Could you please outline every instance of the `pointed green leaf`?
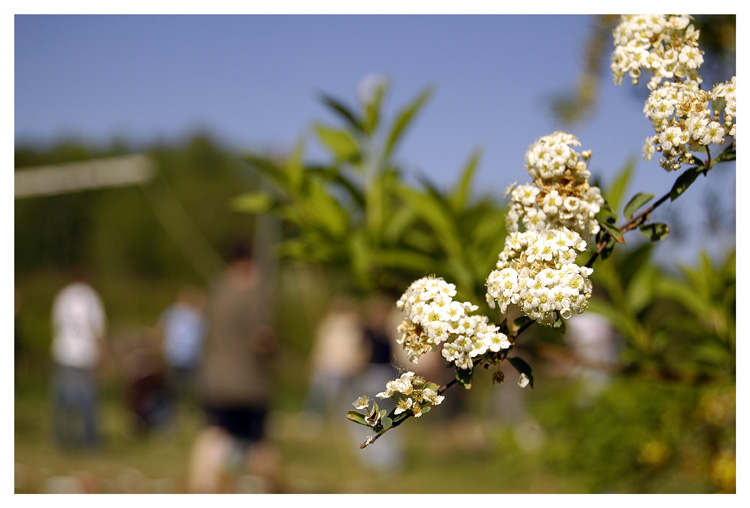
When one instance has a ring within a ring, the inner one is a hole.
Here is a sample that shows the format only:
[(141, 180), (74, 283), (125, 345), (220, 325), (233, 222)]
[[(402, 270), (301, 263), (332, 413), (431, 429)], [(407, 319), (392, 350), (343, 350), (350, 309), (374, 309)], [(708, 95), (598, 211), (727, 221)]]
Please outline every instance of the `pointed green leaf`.
[(272, 208), (274, 204), (274, 199), (270, 196), (268, 194), (251, 192), (237, 196), (230, 201), (230, 208), (238, 212), (258, 214), (266, 212)]
[(641, 207), (654, 198), (654, 194), (648, 193), (638, 193), (628, 202), (624, 209), (624, 215), (626, 219), (631, 219), (636, 211)]
[(303, 164), (304, 146), (304, 139), (299, 139), (290, 155), (284, 165), (291, 191), (295, 193), (300, 191), (302, 186), (302, 182), (304, 178), (304, 168)]
[(457, 184), (451, 195), (451, 203), (455, 211), (459, 211), (464, 209), (468, 202), (471, 189), (471, 185), (475, 171), (481, 156), (481, 152), (477, 149), (472, 155), (462, 171), (460, 179)]
[(416, 115), (433, 93), (431, 88), (428, 87), (421, 92), (411, 103), (400, 111), (395, 120), (388, 134), (383, 157), (386, 161), (389, 159), (395, 149), (403, 134)]
[(319, 139), (334, 155), (338, 160), (345, 161), (349, 161), (356, 160), (359, 156), (359, 148), (355, 140), (345, 130), (333, 129), (321, 124), (317, 124), (313, 128)]
[(645, 224), (640, 227), (640, 230), (644, 237), (648, 239), (653, 242), (658, 241), (665, 237), (669, 233), (669, 229), (667, 225), (663, 223), (648, 223), (650, 224)]
[(732, 148), (726, 150), (719, 155), (716, 160), (719, 161), (731, 161), (736, 160), (736, 148)]
[(607, 201), (613, 210), (619, 209), (622, 198), (630, 182), (635, 165), (635, 159), (630, 159), (618, 174), (614, 182), (607, 190), (605, 194), (606, 201)]
[(712, 109), (713, 111), (717, 111), (719, 114), (723, 114), (724, 110), (726, 107), (726, 101), (724, 98), (718, 97), (712, 100)]
[(413, 271), (427, 273), (435, 270), (436, 264), (436, 260), (431, 256), (408, 250), (395, 248), (392, 248), (379, 251), (373, 255), (378, 264), (384, 267), (403, 269), (407, 269)]
[(614, 249), (614, 247), (616, 243), (614, 239), (610, 239), (607, 243), (605, 247), (602, 251), (599, 257), (603, 260), (607, 259), (610, 256)]
[(525, 375), (529, 380), (529, 385), (533, 388), (534, 379), (531, 367), (528, 363), (519, 357), (512, 357), (508, 359), (512, 366), (521, 374)]
[(388, 83), (384, 81), (378, 85), (372, 97), (368, 99), (368, 100), (364, 106), (364, 119), (362, 123), (364, 132), (369, 136), (376, 130), (380, 120), (380, 114), (381, 104), (388, 88)]
[(327, 193), (322, 184), (317, 181), (311, 181), (309, 188), (309, 197), (310, 205), (319, 221), (332, 236), (337, 237), (343, 236), (347, 228), (348, 220), (348, 216), (339, 203)]
[(353, 410), (348, 411), (346, 416), (349, 420), (354, 422), (365, 426), (369, 426), (365, 419), (365, 415)]
[(558, 313), (556, 321), (553, 323), (552, 328), (558, 330), (560, 333), (565, 334), (566, 332), (566, 325), (564, 320), (560, 315), (559, 313)]
[(671, 202), (675, 200), (686, 191), (689, 187), (705, 169), (702, 165), (689, 168), (678, 177), (673, 186), (670, 192), (670, 196)]
[(456, 368), (456, 378), (459, 384), (468, 390), (472, 387), (473, 369), (466, 369)]
[(319, 99), (331, 109), (339, 115), (352, 127), (360, 133), (363, 129), (361, 120), (358, 118), (354, 112), (341, 102), (331, 96), (324, 94), (320, 94)]
[(524, 315), (517, 318), (513, 321), (514, 329), (514, 331), (517, 331), (533, 322), (533, 320), (527, 316), (525, 315)]

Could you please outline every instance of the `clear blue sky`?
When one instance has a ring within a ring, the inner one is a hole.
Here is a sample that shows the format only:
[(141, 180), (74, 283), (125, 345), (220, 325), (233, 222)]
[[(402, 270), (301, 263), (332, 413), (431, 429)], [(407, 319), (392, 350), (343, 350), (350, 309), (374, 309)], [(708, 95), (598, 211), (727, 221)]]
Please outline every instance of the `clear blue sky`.
[[(524, 152), (537, 137), (566, 128), (549, 113), (549, 97), (572, 89), (583, 59), (582, 51), (593, 20), (586, 16), (455, 15), (407, 16), (34, 16), (15, 17), (15, 143), (47, 143), (69, 134), (85, 140), (106, 141), (117, 135), (138, 142), (176, 138), (202, 127), (236, 150), (275, 148), (288, 149), (314, 121), (332, 118), (314, 96), (319, 90), (354, 103), (358, 83), (369, 74), (387, 75), (393, 84), (388, 103), (390, 114), (429, 84), (437, 91), (396, 154), (408, 170), (426, 174), (442, 186), (451, 183), (475, 147), (484, 150), (476, 184), (483, 191), (501, 194), (508, 183), (529, 181), (523, 166)], [(599, 105), (590, 120), (566, 129), (579, 137), (584, 148), (594, 151), (590, 170), (608, 184), (630, 156), (638, 158), (636, 179), (630, 193), (649, 190), (659, 195), (668, 190), (677, 175), (664, 172), (655, 161), (646, 164), (639, 152), (651, 129), (642, 112), (642, 98), (629, 86), (616, 87), (608, 75), (601, 84)], [(734, 167), (722, 177), (710, 179), (729, 211), (734, 211)], [(703, 189), (693, 189), (676, 204), (682, 212), (694, 212), (704, 199)], [(319, 154), (309, 136), (312, 156)]]

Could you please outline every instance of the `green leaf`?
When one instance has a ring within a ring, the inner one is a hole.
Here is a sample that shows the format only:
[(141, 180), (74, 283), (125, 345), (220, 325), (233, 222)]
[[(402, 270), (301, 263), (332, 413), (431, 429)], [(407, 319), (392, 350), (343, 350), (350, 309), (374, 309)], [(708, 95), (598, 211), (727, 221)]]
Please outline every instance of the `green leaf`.
[(397, 189), (399, 196), (411, 210), (431, 226), (434, 235), (440, 240), (447, 255), (455, 259), (461, 259), (462, 244), (456, 229), (456, 225), (445, 203), (440, 196), (436, 196), (432, 194), (424, 194), (411, 189), (405, 185), (401, 185)]
[(365, 415), (353, 410), (348, 411), (346, 416), (348, 420), (352, 421), (359, 424), (369, 427), (369, 425), (365, 419)]
[(459, 181), (451, 194), (451, 203), (455, 211), (462, 211), (467, 205), (471, 188), (472, 179), (481, 156), (481, 152), (477, 149), (464, 167)]
[(395, 149), (403, 134), (416, 115), (432, 94), (432, 89), (428, 87), (421, 92), (413, 101), (399, 112), (388, 134), (383, 155), (384, 160), (388, 160)]
[(377, 263), (385, 267), (394, 268), (406, 269), (417, 272), (422, 272), (426, 273), (434, 270), (436, 263), (435, 259), (430, 256), (416, 252), (404, 249), (393, 248), (379, 251), (373, 255)]
[(641, 207), (654, 198), (654, 194), (648, 193), (638, 193), (628, 202), (624, 209), (624, 215), (626, 219), (631, 219), (636, 211)]
[(717, 157), (716, 161), (731, 161), (736, 160), (736, 148), (730, 148), (732, 149), (728, 149), (723, 152)]
[(357, 229), (348, 239), (348, 247), (352, 266), (355, 276), (361, 284), (368, 285), (370, 281), (370, 267), (371, 259), (365, 229)]
[(249, 213), (256, 214), (266, 212), (272, 208), (274, 204), (274, 199), (266, 193), (256, 193), (252, 192), (237, 196), (230, 201), (230, 208), (238, 212)]
[(658, 241), (665, 237), (669, 233), (669, 229), (667, 225), (663, 223), (648, 223), (650, 224), (645, 224), (640, 227), (640, 230), (644, 237), (648, 239), (653, 242)]
[(349, 125), (359, 132), (363, 131), (362, 123), (360, 119), (346, 106), (341, 102), (334, 98), (325, 94), (320, 94), (319, 99), (335, 112), (339, 114), (343, 119), (347, 121)]
[(458, 382), (463, 388), (467, 389), (471, 389), (472, 385), (473, 373), (473, 369), (466, 369), (456, 368), (456, 378)]
[(686, 191), (689, 187), (705, 169), (705, 167), (701, 165), (689, 168), (678, 177), (670, 191), (670, 196), (671, 202), (675, 200)]
[(295, 193), (301, 190), (305, 169), (303, 164), (304, 146), (304, 141), (301, 137), (296, 144), (292, 152), (286, 161), (284, 166), (291, 192)]
[(560, 333), (565, 334), (566, 332), (566, 325), (564, 320), (558, 313), (556, 321), (553, 323), (552, 328), (558, 330)]
[(599, 220), (599, 216), (598, 213), (596, 217), (602, 229), (606, 231), (612, 238), (612, 239), (618, 243), (625, 243), (625, 238), (622, 232), (619, 228), (610, 222)]
[(518, 330), (530, 323), (534, 321), (533, 320), (527, 316), (524, 315), (517, 318), (513, 321), (514, 328), (515, 330), (514, 331)]
[(719, 114), (723, 114), (724, 110), (726, 107), (726, 101), (724, 98), (718, 97), (712, 101), (712, 109), (713, 111), (717, 111)]
[(425, 414), (430, 412), (431, 410), (431, 406), (427, 405), (426, 406), (422, 406), (421, 410), (422, 414)]
[(600, 258), (603, 260), (607, 259), (612, 253), (614, 249), (614, 247), (616, 243), (614, 239), (610, 239), (600, 254)]
[(622, 170), (618, 173), (617, 177), (611, 186), (607, 190), (605, 194), (606, 201), (608, 202), (612, 209), (619, 209), (622, 198), (630, 182), (635, 165), (635, 159), (631, 158), (625, 165)]
[(428, 388), (436, 392), (438, 392), (438, 391), (440, 387), (437, 383), (431, 382), (426, 382), (424, 386), (424, 388)]
[(365, 135), (370, 136), (376, 129), (380, 120), (380, 110), (381, 104), (388, 88), (388, 83), (384, 81), (377, 86), (372, 97), (368, 98), (364, 106), (363, 120), (362, 124)]
[(359, 158), (359, 148), (356, 142), (345, 130), (333, 129), (317, 123), (313, 128), (319, 139), (335, 156), (338, 160), (345, 161), (351, 161)]
[(387, 430), (393, 425), (393, 421), (391, 418), (385, 417), (383, 417), (381, 423), (384, 432), (385, 431)]
[(345, 233), (348, 222), (348, 216), (339, 203), (327, 193), (323, 186), (320, 182), (312, 181), (309, 187), (309, 194), (308, 198), (316, 216), (330, 234), (335, 237), (340, 237)]
[(526, 361), (519, 357), (510, 357), (508, 359), (512, 366), (517, 370), (519, 374), (524, 374), (529, 380), (529, 384), (533, 389), (534, 380), (531, 367)]

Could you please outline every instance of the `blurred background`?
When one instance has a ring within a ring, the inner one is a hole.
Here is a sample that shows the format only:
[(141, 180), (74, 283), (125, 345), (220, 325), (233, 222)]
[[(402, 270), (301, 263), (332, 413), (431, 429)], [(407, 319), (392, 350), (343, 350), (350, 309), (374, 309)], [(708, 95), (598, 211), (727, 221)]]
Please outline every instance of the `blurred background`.
[[(595, 295), (587, 312), (571, 320), (565, 335), (532, 326), (515, 348), (534, 368), (534, 388), (519, 389), (516, 372), (507, 368), (504, 383), (492, 383), (492, 372), (479, 372), (472, 390), (450, 389), (443, 404), (360, 450), (367, 433), (344, 417), (356, 397), (375, 394), (403, 368), (414, 370), (395, 345), (395, 302), (413, 280), (432, 273), (456, 284), (460, 297), (484, 306), (484, 282), (504, 244), (505, 187), (528, 181), (523, 154), (537, 138), (561, 129), (575, 134), (593, 155), (589, 170), (616, 212), (637, 192), (668, 193), (676, 177), (639, 156), (650, 126), (642, 111), (646, 85), (615, 87), (608, 70), (614, 16), (15, 16), (14, 387), (15, 492), (174, 493), (205, 491), (261, 493), (721, 493), (735, 492), (736, 183), (734, 162), (724, 163), (653, 215), (670, 226), (670, 234), (656, 245), (632, 232), (609, 259), (594, 264)], [(266, 414), (265, 429), (249, 449), (210, 433), (212, 419), (210, 380), (230, 372), (238, 355), (217, 348), (216, 331), (231, 321), (252, 336), (253, 377), (236, 381)], [(735, 76), (735, 17), (695, 16), (705, 54), (705, 88)], [(69, 316), (85, 314), (84, 307), (104, 313), (98, 361), (70, 366), (55, 343)], [(59, 304), (60, 291), (82, 275), (87, 281), (86, 303)], [(454, 375), (438, 359), (422, 360), (416, 371), (444, 384)], [(252, 251), (252, 258), (237, 255), (239, 244)]]

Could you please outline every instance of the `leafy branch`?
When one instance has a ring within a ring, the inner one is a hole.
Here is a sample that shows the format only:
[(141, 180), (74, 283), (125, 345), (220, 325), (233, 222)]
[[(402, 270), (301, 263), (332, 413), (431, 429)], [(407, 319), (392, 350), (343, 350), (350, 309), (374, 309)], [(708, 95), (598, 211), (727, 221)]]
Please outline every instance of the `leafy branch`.
[(615, 243), (625, 243), (624, 234), (639, 227), (642, 234), (651, 241), (658, 241), (669, 233), (668, 225), (661, 223), (648, 223), (652, 212), (667, 201), (674, 201), (685, 192), (701, 173), (706, 177), (709, 171), (719, 162), (736, 160), (736, 141), (732, 141), (715, 159), (711, 157), (707, 147), (707, 158), (703, 163), (688, 169), (678, 177), (671, 189), (650, 206), (637, 214), (633, 214), (636, 210), (650, 201), (655, 196), (651, 194), (641, 193), (635, 195), (625, 207), (624, 213), (628, 220), (619, 226), (615, 226), (616, 216), (610, 208), (606, 208), (596, 216), (602, 228), (599, 234), (594, 253), (585, 266), (591, 267), (598, 257), (606, 258), (611, 253)]

